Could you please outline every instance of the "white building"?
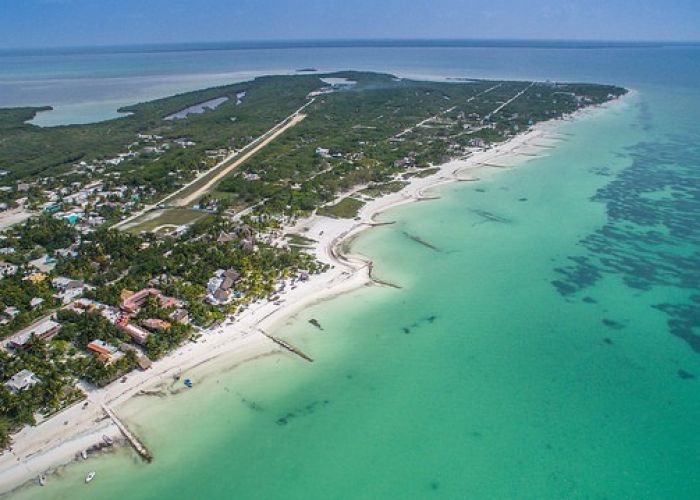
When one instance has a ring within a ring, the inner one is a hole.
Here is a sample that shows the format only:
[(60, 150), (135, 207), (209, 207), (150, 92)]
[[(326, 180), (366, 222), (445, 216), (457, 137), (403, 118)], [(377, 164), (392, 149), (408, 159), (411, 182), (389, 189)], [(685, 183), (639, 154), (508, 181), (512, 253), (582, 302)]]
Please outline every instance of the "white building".
[(17, 272), (18, 266), (17, 266), (13, 264), (2, 261), (0, 261), (0, 277), (10, 276), (15, 274)]
[(65, 277), (57, 277), (52, 280), (52, 285), (58, 292), (57, 296), (65, 303), (69, 303), (84, 293), (87, 287), (83, 281), (75, 280)]
[(33, 324), (17, 333), (9, 339), (9, 344), (15, 348), (22, 348), (28, 345), (33, 337), (47, 340), (53, 337), (60, 329), (61, 325), (55, 321), (48, 319)]
[(30, 307), (35, 308), (42, 304), (44, 301), (44, 299), (40, 297), (35, 297), (30, 300)]
[(40, 381), (36, 375), (29, 370), (25, 369), (17, 373), (12, 377), (4, 384), (7, 388), (13, 392), (18, 392), (34, 385)]

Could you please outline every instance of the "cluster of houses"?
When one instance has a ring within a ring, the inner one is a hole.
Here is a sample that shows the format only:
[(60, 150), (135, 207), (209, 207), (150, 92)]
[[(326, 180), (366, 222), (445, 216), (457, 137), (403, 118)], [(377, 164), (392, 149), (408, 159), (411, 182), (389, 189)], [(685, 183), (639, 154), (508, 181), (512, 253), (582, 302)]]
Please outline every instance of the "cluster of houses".
[[(135, 293), (125, 292), (119, 308), (114, 307), (89, 299), (81, 298), (71, 301), (67, 307), (76, 312), (88, 311), (97, 313), (129, 335), (134, 344), (144, 346), (153, 333), (166, 331), (173, 326), (171, 322), (156, 318), (149, 318), (136, 323), (133, 319), (150, 296), (156, 298), (160, 306), (171, 310), (169, 317), (172, 322), (189, 323), (189, 315), (182, 301), (165, 295), (159, 290), (154, 288), (146, 288)], [(53, 315), (42, 319), (16, 333), (7, 340), (6, 346), (15, 349), (26, 349), (34, 339), (51, 340), (61, 329), (61, 325)], [(102, 339), (96, 339), (87, 344), (87, 350), (104, 363), (112, 363), (124, 356), (126, 351), (131, 350), (135, 351), (140, 369), (148, 369), (152, 362), (133, 344), (123, 343), (119, 347), (111, 345)], [(12, 391), (19, 391), (31, 386), (38, 381), (34, 374), (24, 369), (4, 384)], [(76, 284), (64, 278), (57, 278), (64, 292), (74, 289)]]
[(92, 231), (97, 227), (105, 223), (106, 219), (100, 215), (99, 210), (104, 207), (113, 209), (119, 208), (127, 212), (134, 207), (142, 195), (152, 194), (143, 188), (130, 189), (124, 185), (119, 185), (108, 188), (102, 180), (96, 180), (83, 185), (77, 182), (65, 187), (54, 190), (45, 190), (44, 193), (48, 201), (40, 206), (44, 213), (51, 214), (54, 218), (64, 220), (75, 227), (81, 233), (87, 233)]
[[(99, 174), (103, 180), (90, 180), (86, 183), (74, 182), (69, 185), (43, 190), (43, 195), (47, 201), (40, 207), (44, 212), (66, 220), (82, 231), (89, 231), (105, 222), (104, 218), (94, 211), (103, 206), (120, 207), (127, 213), (142, 195), (155, 194), (154, 190), (143, 188), (131, 188), (119, 183), (120, 172), (110, 171), (110, 167), (116, 166), (127, 160), (143, 155), (159, 155), (174, 147), (186, 149), (197, 145), (191, 139), (184, 137), (168, 140), (154, 134), (137, 134), (137, 139), (128, 146), (128, 150), (114, 157), (90, 162), (81, 161), (73, 165), (73, 172), (86, 175)], [(20, 195), (14, 201), (14, 206), (24, 208), (28, 202), (28, 197), (21, 195), (34, 188), (40, 188), (56, 181), (51, 178), (44, 178), (29, 182), (20, 181), (13, 185), (7, 184), (0, 186), (0, 192), (14, 192)], [(7, 170), (0, 170), (0, 182), (11, 173)], [(11, 208), (9, 203), (2, 203), (0, 211)], [(88, 204), (94, 209), (91, 213), (85, 210)], [(168, 174), (176, 176), (183, 174), (178, 171)], [(106, 187), (105, 180), (111, 180), (110, 187)], [(229, 150), (224, 150), (226, 156)]]
[(65, 305), (73, 301), (77, 298), (83, 295), (84, 292), (93, 288), (81, 280), (76, 280), (69, 278), (60, 276), (51, 280), (52, 286), (57, 292), (54, 296), (60, 299)]
[(140, 325), (131, 321), (150, 297), (154, 297), (158, 302), (161, 308), (172, 310), (169, 316), (171, 320), (185, 324), (189, 323), (189, 315), (184, 307), (184, 303), (178, 299), (164, 295), (161, 291), (155, 288), (146, 288), (134, 293), (128, 292), (123, 294), (120, 306), (121, 312), (109, 314), (108, 319), (129, 335), (134, 342), (140, 345), (145, 345), (152, 333), (165, 331), (170, 328), (171, 324), (165, 321), (154, 318), (144, 320)]
[(241, 279), (241, 274), (234, 269), (225, 270), (221, 269), (215, 272), (213, 277), (208, 281), (207, 288), (207, 294), (206, 301), (213, 305), (225, 305), (231, 302), (233, 299), (241, 296), (240, 292), (235, 291), (233, 287)]
[(256, 241), (252, 231), (248, 226), (243, 225), (239, 227), (233, 233), (221, 232), (217, 238), (217, 243), (222, 243), (237, 242), (239, 248), (246, 252), (252, 252), (255, 248)]
[[(107, 221), (99, 212), (104, 207), (114, 209), (118, 208), (125, 212), (132, 210), (142, 196), (154, 194), (155, 190), (138, 187), (132, 188), (112, 182), (110, 187), (104, 180), (94, 180), (86, 183), (74, 182), (69, 185), (55, 188), (46, 187), (52, 180), (45, 178), (37, 181), (16, 183), (17, 192), (27, 191), (33, 187), (40, 189), (40, 195), (45, 201), (38, 207), (42, 212), (60, 220), (64, 220), (75, 227), (80, 233), (88, 233)], [(35, 208), (29, 205), (29, 198), (25, 196), (14, 199), (14, 205), (20, 209)], [(0, 186), (0, 190), (11, 190), (11, 186)], [(118, 177), (118, 171), (104, 176), (111, 176)], [(88, 165), (79, 165), (80, 168)]]
[[(51, 284), (54, 291), (53, 297), (57, 298), (64, 304), (68, 304), (78, 297), (82, 296), (84, 292), (93, 288), (82, 281), (60, 276), (51, 280)], [(55, 260), (51, 263), (46, 263), (45, 258), (35, 259), (42, 262), (32, 261), (25, 271), (25, 276), (21, 279), (35, 283), (40, 283), (45, 281), (49, 278), (47, 274), (55, 265)], [(15, 307), (9, 306), (0, 312), (0, 326), (6, 325), (16, 316), (20, 313), (19, 309)], [(0, 261), (0, 279), (17, 273), (19, 268), (18, 266)], [(29, 303), (30, 308), (35, 309), (40, 306), (46, 301), (41, 297), (32, 297)]]

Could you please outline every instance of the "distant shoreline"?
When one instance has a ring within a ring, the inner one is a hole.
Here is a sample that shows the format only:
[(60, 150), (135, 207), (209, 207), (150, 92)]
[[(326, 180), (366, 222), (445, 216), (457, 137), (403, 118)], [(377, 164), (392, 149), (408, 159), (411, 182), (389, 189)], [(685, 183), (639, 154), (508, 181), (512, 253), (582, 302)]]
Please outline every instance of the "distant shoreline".
[(237, 50), (248, 50), (312, 48), (373, 48), (422, 48), (478, 47), (499, 48), (580, 48), (584, 49), (629, 48), (647, 48), (671, 46), (699, 46), (700, 41), (684, 40), (641, 40), (637, 41), (605, 40), (526, 39), (460, 39), (440, 38), (436, 39), (426, 38), (371, 38), (365, 39), (253, 40), (180, 43), (155, 43), (82, 46), (44, 47), (40, 46), (5, 48), (0, 50), (0, 57), (8, 55), (52, 55), (108, 53), (136, 53)]

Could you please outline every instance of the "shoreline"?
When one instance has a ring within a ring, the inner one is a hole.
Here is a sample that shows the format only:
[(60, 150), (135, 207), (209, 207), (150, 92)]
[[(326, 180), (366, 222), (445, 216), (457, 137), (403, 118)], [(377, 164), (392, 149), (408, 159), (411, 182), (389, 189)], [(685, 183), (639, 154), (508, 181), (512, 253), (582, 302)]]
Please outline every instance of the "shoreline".
[[(588, 107), (559, 119), (542, 122), (500, 144), (442, 164), (434, 174), (424, 177), (411, 177), (403, 190), (370, 200), (360, 210), (356, 219), (336, 219), (315, 215), (299, 220), (292, 226), (283, 228), (283, 232), (301, 234), (317, 241), (312, 248), (317, 259), (332, 266), (328, 271), (315, 275), (280, 294), (281, 304), (265, 301), (249, 306), (233, 320), (228, 318), (222, 325), (203, 331), (200, 341), (185, 344), (154, 364), (150, 371), (129, 373), (126, 384), (117, 381), (101, 389), (86, 391), (88, 406), (84, 410), (82, 401), (32, 427), (25, 427), (13, 437), (13, 451), (0, 455), (0, 491), (8, 492), (34, 481), (39, 474), (50, 472), (72, 461), (76, 454), (102, 440), (102, 435), (121, 437), (117, 428), (103, 413), (101, 405), (107, 404), (119, 411), (119, 406), (142, 391), (152, 389), (182, 373), (218, 359), (232, 365), (239, 365), (269, 355), (288, 355), (259, 331), (271, 331), (306, 307), (370, 285), (388, 285), (372, 278), (372, 262), (365, 257), (344, 252), (344, 248), (366, 229), (380, 225), (375, 219), (385, 211), (409, 203), (437, 198), (428, 194), (429, 189), (455, 182), (480, 180), (474, 173), (481, 169), (507, 169), (537, 158), (563, 138), (556, 130), (561, 123), (609, 109), (637, 93), (631, 91), (626, 95), (600, 106)], [(350, 194), (358, 192), (363, 187), (356, 187)]]

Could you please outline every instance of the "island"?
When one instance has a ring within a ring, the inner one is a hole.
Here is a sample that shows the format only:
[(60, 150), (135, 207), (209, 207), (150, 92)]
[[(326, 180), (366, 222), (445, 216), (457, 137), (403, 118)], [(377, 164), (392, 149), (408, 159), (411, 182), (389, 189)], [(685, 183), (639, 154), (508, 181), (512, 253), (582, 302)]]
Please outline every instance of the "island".
[(207, 360), (226, 340), (204, 344), (209, 333), (238, 322), (293, 353), (295, 348), (267, 335), (260, 324), (271, 312), (318, 295), (332, 281), (325, 277), (345, 266), (371, 274), (371, 265), (344, 254), (340, 244), (361, 228), (374, 224), (371, 215), (398, 201), (420, 198), (423, 187), (449, 176), (445, 166), (458, 159), (495, 167), (494, 153), (517, 146), (540, 125), (616, 99), (628, 91), (617, 86), (580, 83), (479, 80), (463, 78), (442, 82), (418, 81), (377, 73), (347, 71), (330, 74), (305, 74), (261, 77), (251, 81), (182, 94), (119, 109), (129, 115), (98, 123), (42, 128), (26, 123), (47, 107), (0, 109), (0, 335), (1, 339), (0, 446), (27, 454), (34, 449), (32, 429), (56, 425), (56, 415), (72, 410), (88, 423), (103, 413), (100, 406), (134, 394), (152, 374), (174, 374), (178, 363), (170, 354), (188, 344), (196, 360)]

